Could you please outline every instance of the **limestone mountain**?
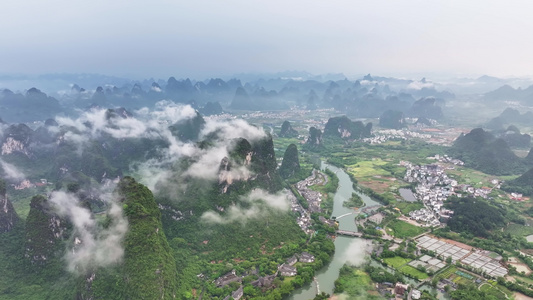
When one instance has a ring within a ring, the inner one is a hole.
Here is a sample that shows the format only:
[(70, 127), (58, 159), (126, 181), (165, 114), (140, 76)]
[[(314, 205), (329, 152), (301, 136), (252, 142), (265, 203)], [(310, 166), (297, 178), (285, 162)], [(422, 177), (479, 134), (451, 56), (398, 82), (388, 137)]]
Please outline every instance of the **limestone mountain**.
[(29, 146), (32, 140), (33, 134), (33, 130), (24, 124), (17, 124), (15, 125), (10, 125), (4, 132), (2, 143), (2, 150), (1, 154), (4, 155), (15, 153), (21, 153), (27, 156), (31, 156), (31, 152)]
[(533, 125), (533, 112), (529, 111), (522, 113), (515, 109), (508, 107), (498, 116), (488, 121), (485, 126), (490, 129), (498, 130), (502, 130), (505, 125), (514, 124), (524, 125), (529, 126)]
[(360, 121), (351, 121), (348, 117), (344, 116), (340, 116), (338, 117), (334, 117), (329, 119), (325, 126), (324, 131), (324, 137), (338, 137), (343, 139), (347, 139), (354, 140), (371, 136), (372, 123), (368, 123), (367, 125)]
[(15, 93), (7, 89), (0, 93), (0, 107), (2, 107), (2, 117), (7, 122), (30, 122), (43, 120), (47, 118), (50, 118), (63, 111), (63, 109), (58, 100), (45, 94), (45, 93), (34, 87), (28, 90), (25, 94)]
[(466, 166), (471, 167), (489, 174), (500, 175), (506, 175), (524, 172), (528, 169), (528, 161), (517, 157), (506, 142), (502, 138), (497, 138), (492, 134), (480, 128), (475, 128), (465, 135), (461, 134), (455, 141), (449, 152), (451, 156), (463, 160)]
[(272, 137), (270, 135), (253, 143), (252, 144), (252, 149), (251, 170), (257, 174), (256, 180), (257, 186), (262, 188), (271, 192), (275, 192), (280, 190), (282, 186), (281, 179), (277, 171), (276, 172), (277, 165)]
[(288, 121), (284, 121), (282, 124), (280, 132), (278, 135), (280, 137), (290, 138), (291, 137), (296, 137), (298, 136), (298, 132), (294, 129), (292, 127), (290, 122)]
[(306, 141), (306, 145), (311, 148), (318, 148), (322, 146), (323, 146), (322, 137), (322, 132), (321, 130), (316, 128), (317, 127), (310, 127), (309, 131), (309, 135)]
[(517, 178), (506, 182), (502, 186), (502, 190), (509, 192), (521, 193), (528, 196), (533, 196), (533, 167), (526, 172)]
[(484, 98), (488, 101), (516, 101), (520, 102), (524, 104), (531, 104), (533, 97), (533, 86), (530, 86), (524, 89), (520, 88), (516, 89), (508, 85), (504, 85), (499, 88), (493, 91), (484, 94)]
[(231, 103), (230, 107), (233, 109), (244, 110), (255, 110), (256, 108), (255, 104), (253, 103), (251, 98), (244, 88), (240, 87), (239, 86), (236, 90), (233, 100)]
[(30, 210), (26, 220), (26, 233), (25, 250), (24, 257), (33, 265), (44, 265), (58, 258), (62, 255), (62, 241), (66, 236), (68, 225), (66, 221), (55, 214), (52, 210), (51, 204), (46, 197), (39, 195), (32, 197), (30, 205)]
[(202, 114), (202, 115), (207, 116), (222, 114), (224, 112), (223, 111), (222, 107), (218, 101), (214, 101), (216, 102), (208, 102), (204, 105), (205, 106), (198, 111)]
[(185, 142), (192, 141), (196, 141), (199, 137), (200, 132), (205, 124), (205, 119), (199, 114), (201, 113), (196, 112), (196, 116), (192, 118), (180, 121), (170, 126), (169, 128), (173, 135), (177, 136), (180, 140)]
[(379, 119), (379, 126), (383, 127), (384, 128), (399, 129), (405, 127), (404, 120), (404, 115), (401, 111), (387, 110), (387, 111), (383, 112)]
[(106, 107), (108, 103), (108, 101), (105, 93), (103, 88), (100, 85), (96, 90), (91, 99), (92, 103), (93, 104), (102, 107)]
[(2, 180), (0, 180), (0, 233), (7, 232), (12, 230), (19, 220), (19, 218), (11, 202), (7, 197), (6, 192), (6, 183)]
[(443, 118), (443, 114), (442, 110), (440, 106), (443, 104), (444, 100), (431, 97), (426, 97), (414, 102), (408, 114), (409, 116), (416, 117), (423, 117), (431, 119), (438, 120)]
[(533, 166), (533, 148), (530, 148), (530, 149), (526, 157), (524, 158), (527, 164), (532, 164)]
[(124, 240), (124, 259), (122, 265), (117, 268), (118, 275), (103, 270), (101, 274), (97, 271), (91, 287), (92, 295), (85, 295), (86, 299), (90, 298), (99, 299), (114, 295), (123, 299), (175, 299), (178, 290), (176, 264), (161, 224), (161, 214), (150, 190), (130, 177), (124, 177), (117, 186), (117, 193), (121, 199), (128, 222), (129, 228)]
[(433, 125), (431, 121), (431, 120), (424, 117), (419, 117), (415, 123), (415, 125), (422, 126), (431, 126)]
[(279, 172), (281, 177), (286, 179), (291, 177), (300, 172), (300, 166), (297, 146), (294, 144), (290, 144), (285, 151), (281, 166), (280, 165)]
[(510, 125), (504, 130), (494, 131), (495, 136), (502, 139), (506, 141), (506, 142), (510, 147), (529, 148), (531, 143), (531, 136), (528, 134), (522, 134), (518, 128), (514, 125)]

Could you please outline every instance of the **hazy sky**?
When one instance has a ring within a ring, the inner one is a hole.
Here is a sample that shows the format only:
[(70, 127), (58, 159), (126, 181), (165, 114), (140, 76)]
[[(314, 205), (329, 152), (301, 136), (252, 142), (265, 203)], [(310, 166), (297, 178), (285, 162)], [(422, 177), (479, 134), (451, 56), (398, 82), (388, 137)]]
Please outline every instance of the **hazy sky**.
[(531, 15), (533, 4), (530, 0), (521, 1), (455, 0), (435, 1), (367, 0), (363, 1), (347, 0), (270, 0), (266, 1), (238, 0), (209, 1), (199, 0), (127, 0), (23, 0), (1, 0), (0, 5), (0, 73), (34, 74), (72, 72), (100, 73), (110, 75), (165, 78), (169, 76), (200, 78), (246, 72), (273, 72), (289, 70), (302, 70), (314, 73), (330, 73), (392, 75), (419, 73), (441, 73), (461, 75), (473, 75), (520, 76), (533, 74), (533, 19)]

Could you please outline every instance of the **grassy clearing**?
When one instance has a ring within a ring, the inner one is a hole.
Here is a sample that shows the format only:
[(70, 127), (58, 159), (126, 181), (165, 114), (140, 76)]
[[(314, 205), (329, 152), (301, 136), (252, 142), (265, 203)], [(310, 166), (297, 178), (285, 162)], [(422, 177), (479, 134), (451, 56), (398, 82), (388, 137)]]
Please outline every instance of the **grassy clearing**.
[[(482, 172), (472, 169), (464, 167), (460, 167), (456, 166), (456, 169), (452, 170), (447, 170), (448, 175), (450, 175), (461, 183), (469, 184), (479, 188), (485, 186), (491, 187), (492, 185), (491, 180), (496, 178), (503, 179), (503, 176), (497, 176), (486, 174)], [(507, 178), (508, 176), (504, 176)]]
[(527, 284), (533, 284), (533, 279), (531, 279), (529, 278), (516, 275), (514, 276), (513, 276), (516, 280), (521, 281)]
[(417, 269), (412, 267), (412, 266), (407, 265), (405, 266), (400, 268), (399, 271), (404, 274), (414, 277), (420, 280), (423, 280), (429, 277), (429, 275), (423, 272), (422, 272)]
[(289, 283), (295, 279), (296, 277), (294, 276), (292, 277), (284, 277), (283, 283)]
[(513, 293), (504, 287), (500, 285), (485, 284), (480, 287), (480, 290), (489, 294), (499, 299), (506, 299), (506, 294), (509, 298)]
[(533, 227), (529, 226), (525, 226), (518, 224), (511, 224), (505, 228), (504, 231), (506, 233), (510, 233), (511, 235), (520, 236), (527, 236), (533, 234)]
[(29, 213), (30, 209), (31, 197), (27, 197), (29, 198), (23, 198), (12, 202), (14, 208), (18, 216), (22, 219), (26, 219)]
[(452, 281), (457, 284), (461, 284), (466, 285), (466, 284), (470, 284), (473, 282), (470, 280), (465, 278), (458, 275), (452, 280)]
[(400, 220), (392, 220), (388, 225), (389, 228), (392, 229), (394, 237), (403, 238), (413, 237), (418, 235), (426, 231), (425, 229), (408, 223)]
[(388, 265), (396, 269), (410, 262), (411, 260), (412, 259), (404, 258), (403, 258), (399, 256), (394, 256), (396, 257), (384, 258), (384, 262)]
[(409, 212), (420, 209), (424, 207), (422, 203), (420, 202), (411, 202), (401, 201), (397, 201), (395, 205), (395, 207), (399, 208), (402, 213), (402, 214), (407, 215)]
[(365, 180), (360, 180), (358, 184), (364, 187), (369, 188), (378, 193), (393, 192), (393, 193), (397, 191), (400, 186), (400, 184), (398, 181), (392, 180), (389, 178), (377, 178), (373, 177), (371, 178), (365, 178)]

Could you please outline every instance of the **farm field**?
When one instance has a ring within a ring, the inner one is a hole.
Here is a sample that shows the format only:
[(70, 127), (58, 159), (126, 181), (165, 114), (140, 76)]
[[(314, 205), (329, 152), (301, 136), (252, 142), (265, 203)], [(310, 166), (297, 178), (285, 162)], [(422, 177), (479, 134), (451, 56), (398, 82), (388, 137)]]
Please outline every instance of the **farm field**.
[(390, 266), (397, 269), (398, 268), (410, 262), (411, 260), (411, 259), (399, 257), (400, 256), (394, 256), (396, 257), (385, 258), (384, 261)]
[(402, 238), (414, 237), (426, 231), (425, 229), (408, 223), (400, 220), (392, 220), (387, 226), (393, 231), (392, 233), (395, 237)]
[(419, 270), (408, 265), (406, 266), (404, 266), (399, 269), (400, 272), (410, 276), (413, 277), (414, 277), (420, 280), (423, 280), (429, 277), (429, 275), (423, 272), (419, 271)]

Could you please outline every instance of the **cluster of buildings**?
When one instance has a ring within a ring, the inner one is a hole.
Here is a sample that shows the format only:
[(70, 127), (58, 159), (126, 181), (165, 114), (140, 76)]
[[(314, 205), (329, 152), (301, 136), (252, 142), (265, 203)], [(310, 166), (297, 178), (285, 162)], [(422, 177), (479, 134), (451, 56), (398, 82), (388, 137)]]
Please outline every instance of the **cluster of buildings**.
[(314, 185), (323, 185), (327, 184), (327, 176), (316, 169), (312, 171), (312, 175), (296, 184), (296, 187), (301, 196), (305, 198), (309, 204), (308, 211), (312, 213), (315, 212), (321, 212), (320, 206), (322, 199), (322, 194), (309, 188)]
[(421, 293), (419, 290), (413, 289), (409, 292), (409, 285), (398, 282), (394, 284), (390, 282), (385, 282), (381, 283), (377, 283), (376, 286), (377, 291), (384, 297), (391, 296), (391, 295), (395, 297), (390, 299), (404, 299), (405, 296), (410, 293), (410, 297), (413, 299), (420, 299)]
[(278, 266), (278, 272), (283, 276), (289, 276), (287, 277), (296, 276), (297, 274), (297, 269), (293, 266), (298, 262), (307, 263), (311, 263), (315, 261), (315, 257), (311, 254), (306, 252), (302, 252), (301, 254), (290, 257), (285, 263)]
[(451, 163), (455, 165), (463, 166), (464, 164), (464, 162), (458, 159), (452, 158), (447, 155), (441, 155), (437, 154), (433, 157), (427, 157), (430, 159), (434, 159), (440, 162), (447, 163)]
[(406, 160), (399, 163), (407, 168), (404, 178), (405, 181), (411, 183), (418, 183), (415, 189), (415, 197), (423, 203), (425, 207), (419, 210), (413, 211), (409, 213), (410, 218), (427, 226), (437, 226), (441, 225), (441, 221), (445, 222), (453, 215), (453, 211), (445, 209), (442, 207), (445, 200), (454, 193), (454, 188), (458, 185), (457, 181), (448, 177), (443, 167), (436, 164), (422, 165), (414, 165)]
[[(456, 194), (464, 194), (476, 197), (481, 197), (487, 199), (493, 188), (487, 187), (477, 188), (467, 184), (460, 184), (455, 180), (448, 177), (443, 166), (437, 164), (419, 165), (414, 165), (407, 161), (401, 161), (400, 165), (405, 166), (407, 170), (404, 179), (408, 183), (418, 183), (414, 194), (417, 199), (423, 202), (425, 208), (418, 210), (409, 213), (410, 218), (426, 226), (438, 226), (450, 219), (453, 215), (453, 211), (443, 208), (444, 201), (450, 196)], [(430, 157), (442, 163), (450, 163), (456, 165), (464, 165), (463, 161), (446, 156), (435, 155), (435, 157)], [(490, 182), (497, 188), (500, 186), (501, 182), (495, 179)]]
[(15, 190), (22, 190), (28, 188), (36, 187), (40, 187), (45, 186), (49, 184), (51, 185), (51, 183), (48, 183), (47, 179), (40, 179), (40, 181), (38, 182), (33, 183), (26, 179), (24, 180), (18, 184), (11, 184)]
[[(315, 212), (319, 213), (321, 210), (320, 206), (322, 199), (322, 194), (309, 188), (314, 185), (323, 185), (327, 184), (328, 180), (327, 176), (323, 173), (317, 170), (313, 170), (312, 175), (305, 179), (299, 182), (295, 186), (297, 191), (306, 201), (308, 205), (307, 209), (302, 207), (295, 196), (290, 192), (288, 197), (291, 203), (291, 211), (298, 214), (297, 223), (304, 232), (309, 235), (315, 231), (311, 227), (312, 224), (311, 213)], [(322, 216), (319, 217), (320, 222), (324, 223), (330, 226), (335, 226), (336, 224), (335, 220), (327, 219)]]
[(301, 206), (296, 197), (292, 193), (288, 193), (288, 199), (290, 200), (291, 204), (291, 211), (298, 214), (297, 218), (296, 220), (298, 225), (305, 233), (309, 235), (313, 233), (313, 230), (309, 227), (311, 227), (312, 223), (311, 217), (309, 212)]
[[(287, 259), (285, 263), (279, 265), (275, 274), (260, 277), (256, 280), (249, 283), (255, 287), (270, 287), (278, 274), (289, 277), (297, 275), (297, 270), (294, 265), (298, 262), (305, 263), (311, 263), (315, 261), (315, 257), (311, 254), (307, 252), (303, 252), (295, 255)], [(238, 276), (234, 270), (214, 280), (213, 283), (218, 287), (223, 287), (233, 282), (237, 282), (241, 283), (239, 288), (223, 299), (226, 300), (232, 299), (239, 300), (243, 295), (243, 287), (242, 283), (243, 279), (246, 275), (257, 275), (258, 272), (256, 268), (255, 270), (242, 276)], [(203, 275), (201, 274), (197, 276)]]
[(431, 139), (431, 134), (426, 134), (415, 132), (405, 129), (387, 129), (385, 130), (381, 130), (374, 132), (374, 137), (366, 138), (362, 139), (362, 141), (370, 144), (380, 144), (385, 142), (389, 140), (405, 140), (413, 138), (418, 138), (426, 140)]

